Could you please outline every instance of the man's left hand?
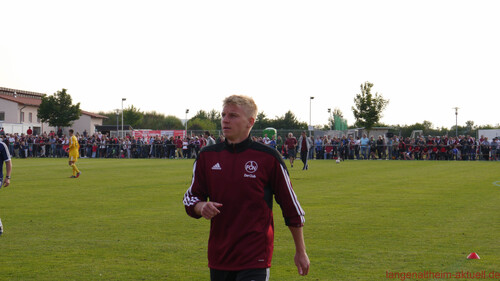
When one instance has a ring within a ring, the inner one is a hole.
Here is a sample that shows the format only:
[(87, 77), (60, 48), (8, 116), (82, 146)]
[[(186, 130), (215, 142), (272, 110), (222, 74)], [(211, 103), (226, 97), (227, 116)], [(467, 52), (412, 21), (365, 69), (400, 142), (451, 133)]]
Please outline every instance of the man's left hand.
[(301, 275), (307, 275), (309, 270), (310, 264), (310, 262), (308, 256), (306, 252), (297, 252), (295, 255), (294, 260), (298, 270), (298, 273)]

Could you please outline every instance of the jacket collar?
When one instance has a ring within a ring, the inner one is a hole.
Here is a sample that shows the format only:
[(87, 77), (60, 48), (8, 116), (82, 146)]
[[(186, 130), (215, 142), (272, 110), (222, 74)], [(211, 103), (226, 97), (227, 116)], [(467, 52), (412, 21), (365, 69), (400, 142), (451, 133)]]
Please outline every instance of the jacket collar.
[(228, 143), (228, 142), (226, 139), (224, 143), (225, 144), (225, 148), (229, 151), (235, 153), (244, 152), (242, 151), (246, 150), (253, 142), (249, 135), (245, 140), (241, 142), (236, 144)]

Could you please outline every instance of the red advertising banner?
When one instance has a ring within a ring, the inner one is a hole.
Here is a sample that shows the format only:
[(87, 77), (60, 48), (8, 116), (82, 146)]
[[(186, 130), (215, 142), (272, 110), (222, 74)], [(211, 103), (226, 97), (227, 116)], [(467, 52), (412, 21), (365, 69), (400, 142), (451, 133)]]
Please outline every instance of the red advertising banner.
[(133, 133), (134, 138), (147, 138), (159, 136), (162, 137), (178, 137), (176, 136), (184, 137), (186, 134), (185, 130), (134, 130)]

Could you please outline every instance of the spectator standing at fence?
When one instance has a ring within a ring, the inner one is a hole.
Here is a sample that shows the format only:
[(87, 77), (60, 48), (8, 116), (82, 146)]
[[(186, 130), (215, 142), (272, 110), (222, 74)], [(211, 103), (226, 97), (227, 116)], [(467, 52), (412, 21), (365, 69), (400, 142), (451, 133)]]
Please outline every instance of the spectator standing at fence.
[(94, 140), (94, 137), (90, 138), (87, 138), (86, 143), (85, 141), (86, 156), (89, 158), (93, 157), (92, 156), (92, 144)]
[(376, 159), (376, 142), (373, 137), (370, 137), (368, 145), (369, 157), (369, 159)]
[(189, 158), (187, 157), (188, 155), (188, 147), (189, 143), (187, 137), (185, 137), (182, 142), (182, 146), (183, 158)]
[(491, 141), (490, 145), (491, 149), (491, 160), (496, 161), (498, 160), (497, 156), (498, 150), (498, 144), (499, 146), (498, 138), (496, 137)]
[(12, 145), (13, 144), (13, 154), (11, 155), (13, 155), (17, 158), (19, 158), (20, 154), (20, 139), (17, 137), (15, 137), (14, 140), (14, 142), (10, 144)]
[(487, 137), (484, 137), (483, 141), (481, 143), (481, 152), (484, 160), (488, 161), (489, 160), (490, 152), (490, 142), (489, 142)]
[(50, 152), (51, 148), (49, 136), (45, 133), (44, 132), (43, 142), (44, 140), (45, 153), (45, 157), (49, 157), (50, 156)]
[(309, 268), (309, 260), (306, 253), (302, 230), (304, 213), (292, 188), (286, 167), (278, 153), (266, 146), (253, 141), (249, 136), (250, 130), (254, 124), (257, 113), (256, 105), (250, 97), (232, 96), (225, 99), (222, 114), (222, 127), (227, 139), (225, 142), (203, 149), (194, 165), (192, 183), (185, 195), (183, 201), (187, 214), (195, 218), (203, 217), (211, 221), (208, 249), (208, 256), (211, 280), (218, 281), (254, 280), (259, 281), (269, 280), (269, 269), (272, 259), (274, 228), (272, 210), (273, 195), (281, 207), (286, 225), (288, 225), (296, 246), (295, 262), (300, 275), (307, 275)]
[(269, 145), (269, 144), (271, 140), (266, 133), (263, 138), (262, 139), (262, 140), (265, 145)]
[(275, 136), (274, 134), (271, 138), (269, 145), (269, 146), (275, 150), (277, 149), (277, 145), (276, 143)]
[(279, 134), (276, 139), (276, 148), (278, 152), (282, 157), (283, 154), (283, 146), (284, 142), (281, 136)]
[(168, 144), (170, 148), (170, 152), (169, 156), (171, 159), (175, 159), (176, 155), (176, 140), (173, 136), (169, 138), (170, 142), (169, 144)]
[(22, 139), (21, 143), (20, 147), (21, 146), (20, 150), (23, 152), (21, 152), (22, 154), (22, 158), (27, 158), (29, 154), (28, 153), (28, 145), (25, 141), (23, 137), (23, 141)]
[(195, 159), (197, 157), (199, 153), (201, 148), (202, 142), (200, 142), (200, 138), (197, 136), (195, 136), (193, 144), (194, 145), (194, 149), (195, 153), (194, 155)]
[(45, 144), (43, 136), (38, 136), (40, 137), (35, 138), (35, 142), (36, 154), (39, 154), (40, 157), (45, 157)]
[(204, 136), (205, 135), (199, 135), (200, 147), (202, 148), (206, 146), (207, 145), (207, 141)]
[(393, 146), (392, 148), (393, 141), (393, 137), (388, 137), (387, 140), (386, 144), (387, 152), (388, 155), (387, 156), (389, 160), (392, 160), (393, 152)]
[(312, 136), (308, 137), (311, 144), (311, 146), (309, 150), (308, 151), (308, 159), (314, 159), (314, 138), (315, 137)]
[(50, 135), (49, 143), (50, 145), (50, 157), (55, 158), (56, 156), (56, 145), (57, 141), (54, 134)]
[(355, 141), (353, 137), (351, 136), (347, 138), (348, 144), (347, 142), (348, 149), (348, 153), (344, 159), (354, 159), (355, 155)]
[(440, 160), (446, 160), (446, 142), (445, 138), (441, 138), (439, 135), (436, 140), (435, 140), (437, 148), (437, 159)]
[(175, 142), (176, 148), (176, 155), (177, 159), (181, 159), (183, 158), (182, 151), (183, 146), (183, 142), (180, 136), (177, 136), (177, 138)]
[(169, 136), (166, 141), (167, 153), (167, 158), (171, 159), (175, 159), (176, 158), (177, 148), (177, 141), (175, 137), (173, 136)]
[(366, 134), (363, 134), (362, 139), (361, 137), (360, 142), (361, 154), (362, 156), (365, 160), (368, 159), (369, 155), (369, 139), (368, 139)]
[(359, 160), (360, 158), (360, 138), (359, 136), (355, 138), (351, 136), (351, 141), (350, 139), (351, 144), (351, 148), (355, 149), (354, 150), (354, 155), (355, 159)]
[(26, 145), (27, 143), (28, 148), (28, 152), (27, 157), (33, 157), (33, 140), (31, 136), (32, 135), (27, 135), (26, 139), (25, 140)]
[(142, 138), (143, 137), (139, 137), (135, 138), (135, 145), (136, 147), (135, 152), (135, 156), (133, 157), (139, 158), (143, 158), (142, 154), (143, 152), (144, 144)]
[(205, 131), (204, 134), (206, 141), (206, 146), (210, 146), (215, 144), (215, 140), (214, 139), (211, 135), (209, 131)]
[(477, 150), (478, 144), (477, 146), (477, 141), (474, 137), (470, 137), (470, 139), (468, 140), (470, 147), (469, 149), (470, 153), (469, 159), (472, 160), (476, 160), (477, 154)]
[(99, 158), (104, 158), (106, 154), (106, 140), (105, 136), (102, 136), (102, 138), (100, 138), (99, 154)]
[(377, 141), (376, 140), (378, 159), (382, 159), (384, 156), (385, 145), (384, 140), (383, 140), (381, 135), (379, 135)]
[(195, 145), (194, 141), (195, 143), (195, 138), (194, 136), (190, 136), (192, 137), (188, 138), (188, 157), (186, 158), (192, 158), (194, 154)]
[(97, 141), (96, 141), (92, 143), (92, 158), (96, 158), (96, 154), (98, 157), (97, 153), (98, 149)]
[(350, 140), (344, 135), (339, 141), (341, 146), (341, 150), (340, 155), (339, 154), (341, 160), (344, 160), (349, 158), (350, 150)]
[(326, 138), (325, 139), (323, 143), (323, 148), (324, 146), (323, 153), (323, 159), (330, 160), (328, 159), (332, 159), (333, 153), (333, 146), (330, 140)]
[(124, 150), (125, 150), (127, 154), (127, 158), (131, 159), (131, 148), (132, 144), (130, 140), (130, 138), (126, 137), (124, 141)]
[(14, 155), (14, 147), (16, 140), (15, 136), (14, 134), (10, 134), (9, 139), (9, 149), (10, 155)]
[(316, 139), (315, 143), (315, 147), (316, 159), (323, 159), (323, 142), (321, 138), (321, 137), (318, 136)]

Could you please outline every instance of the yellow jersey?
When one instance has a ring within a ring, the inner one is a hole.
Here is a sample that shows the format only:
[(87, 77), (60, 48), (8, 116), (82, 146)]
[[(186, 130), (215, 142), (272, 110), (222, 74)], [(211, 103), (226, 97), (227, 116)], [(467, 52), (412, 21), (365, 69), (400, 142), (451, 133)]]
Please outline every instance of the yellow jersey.
[(73, 135), (70, 139), (69, 147), (68, 149), (68, 153), (74, 155), (78, 155), (79, 153), (79, 147), (80, 147), (77, 139), (76, 136)]

